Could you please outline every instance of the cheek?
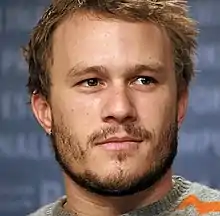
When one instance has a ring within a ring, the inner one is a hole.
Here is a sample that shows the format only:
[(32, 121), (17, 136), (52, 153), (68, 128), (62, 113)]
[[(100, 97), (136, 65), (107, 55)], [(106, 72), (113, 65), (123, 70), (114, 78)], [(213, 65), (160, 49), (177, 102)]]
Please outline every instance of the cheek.
[(91, 113), (96, 111), (99, 106), (100, 102), (100, 100), (96, 99), (90, 95), (87, 96), (79, 95), (70, 90), (63, 92), (59, 92), (59, 96), (57, 96), (53, 101), (57, 104), (54, 104), (65, 116), (70, 117), (70, 115), (74, 116), (76, 119), (81, 116), (90, 116)]
[(58, 111), (62, 116), (63, 120), (66, 124), (66, 126), (70, 128), (70, 130), (74, 131), (74, 132), (81, 141), (84, 141), (84, 137), (94, 132), (94, 131), (99, 125), (99, 119), (100, 100), (98, 99), (88, 97), (90, 96), (85, 97), (81, 95), (71, 95), (71, 97), (69, 96), (63, 97), (59, 100), (59, 104), (57, 104), (57, 106), (59, 110)]
[(138, 100), (135, 102), (137, 107), (138, 114), (141, 122), (145, 125), (146, 129), (153, 130), (155, 130), (164, 127), (164, 125), (170, 122), (175, 120), (176, 116), (177, 103), (174, 96), (171, 96), (173, 95), (169, 93), (165, 94), (160, 94), (162, 93), (158, 94), (158, 95), (154, 94), (147, 96), (144, 98), (143, 96), (138, 98), (142, 98), (142, 100)]
[[(77, 119), (81, 118), (80, 122), (81, 121), (88, 121), (94, 120), (93, 118), (97, 119), (99, 109), (100, 107), (100, 100), (98, 99), (80, 96), (75, 99), (71, 101), (69, 101), (66, 105), (66, 109), (68, 113), (71, 112), (73, 116), (74, 114), (75, 119)], [(78, 120), (77, 122), (79, 122)]]

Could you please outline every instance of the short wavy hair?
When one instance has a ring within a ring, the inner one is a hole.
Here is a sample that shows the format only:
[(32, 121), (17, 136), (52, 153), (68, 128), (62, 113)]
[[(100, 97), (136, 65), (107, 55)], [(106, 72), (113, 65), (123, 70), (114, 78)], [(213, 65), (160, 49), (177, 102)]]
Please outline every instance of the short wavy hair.
[(73, 14), (80, 11), (87, 12), (107, 18), (114, 18), (124, 20), (131, 22), (145, 22), (150, 21), (166, 29), (167, 32), (172, 44), (175, 68), (175, 72), (177, 76), (178, 92), (188, 88), (190, 81), (195, 73), (194, 62), (194, 57), (197, 46), (197, 37), (198, 31), (196, 21), (191, 18), (188, 13), (188, 8), (187, 1), (183, 0), (54, 0), (46, 10), (31, 34), (30, 40), (26, 47), (23, 50), (24, 55), (29, 67), (29, 74), (27, 86), (30, 96), (34, 93), (40, 94), (47, 99), (49, 99), (51, 83), (50, 78), (50, 67), (53, 63), (52, 46), (52, 37), (53, 33), (62, 21)]

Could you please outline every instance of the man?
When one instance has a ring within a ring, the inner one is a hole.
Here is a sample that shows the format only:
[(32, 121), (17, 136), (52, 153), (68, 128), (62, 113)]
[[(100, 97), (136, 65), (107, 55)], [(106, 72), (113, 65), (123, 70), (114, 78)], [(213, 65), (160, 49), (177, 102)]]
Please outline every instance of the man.
[(197, 31), (195, 22), (188, 17), (186, 2), (182, 0), (99, 0), (76, 1), (72, 0), (61, 0), (53, 2), (34, 30), (29, 43), (24, 52), (29, 66), (29, 77), (28, 86), (31, 97), (31, 104), (35, 117), (50, 137), (54, 148), (56, 158), (63, 171), (66, 191), (66, 195), (53, 203), (43, 207), (31, 215), (36, 216), (66, 216), (77, 215), (81, 216), (152, 215), (193, 215), (220, 215), (220, 192), (197, 183), (189, 182), (183, 178), (172, 175), (172, 165), (177, 152), (178, 131), (183, 121), (187, 108), (189, 83), (194, 73), (193, 56), (195, 52)]

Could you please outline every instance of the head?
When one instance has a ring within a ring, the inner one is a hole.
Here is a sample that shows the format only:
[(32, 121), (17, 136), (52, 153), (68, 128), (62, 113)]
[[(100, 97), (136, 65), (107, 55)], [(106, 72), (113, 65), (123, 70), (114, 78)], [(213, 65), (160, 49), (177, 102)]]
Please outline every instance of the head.
[(83, 1), (63, 0), (53, 2), (32, 33), (30, 41), (24, 51), (25, 56), (29, 66), (29, 78), (28, 85), (33, 112), (38, 121), (47, 133), (51, 133), (51, 139), (57, 160), (69, 178), (80, 186), (96, 193), (109, 196), (121, 196), (135, 193), (150, 188), (170, 170), (177, 151), (177, 144), (178, 130), (182, 123), (187, 109), (188, 91), (189, 85), (194, 73), (193, 57), (196, 46), (196, 38), (197, 32), (194, 21), (188, 18), (186, 1), (161, 0), (155, 1), (139, 0), (116, 1), (108, 0), (101, 1), (91, 0)]

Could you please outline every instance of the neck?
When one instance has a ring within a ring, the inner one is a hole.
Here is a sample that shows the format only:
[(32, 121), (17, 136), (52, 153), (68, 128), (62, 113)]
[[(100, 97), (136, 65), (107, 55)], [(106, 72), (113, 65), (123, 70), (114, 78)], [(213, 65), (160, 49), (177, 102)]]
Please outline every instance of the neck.
[(171, 190), (172, 186), (172, 173), (170, 169), (163, 178), (150, 188), (146, 190), (136, 194), (130, 196), (118, 197), (106, 197), (91, 193), (80, 187), (70, 180), (72, 179), (65, 175), (65, 182), (67, 201), (65, 205), (65, 209), (71, 212), (77, 213), (77, 215), (82, 216), (100, 216), (104, 215), (107, 216), (111, 216), (120, 215), (142, 207), (147, 206), (161, 199)]

